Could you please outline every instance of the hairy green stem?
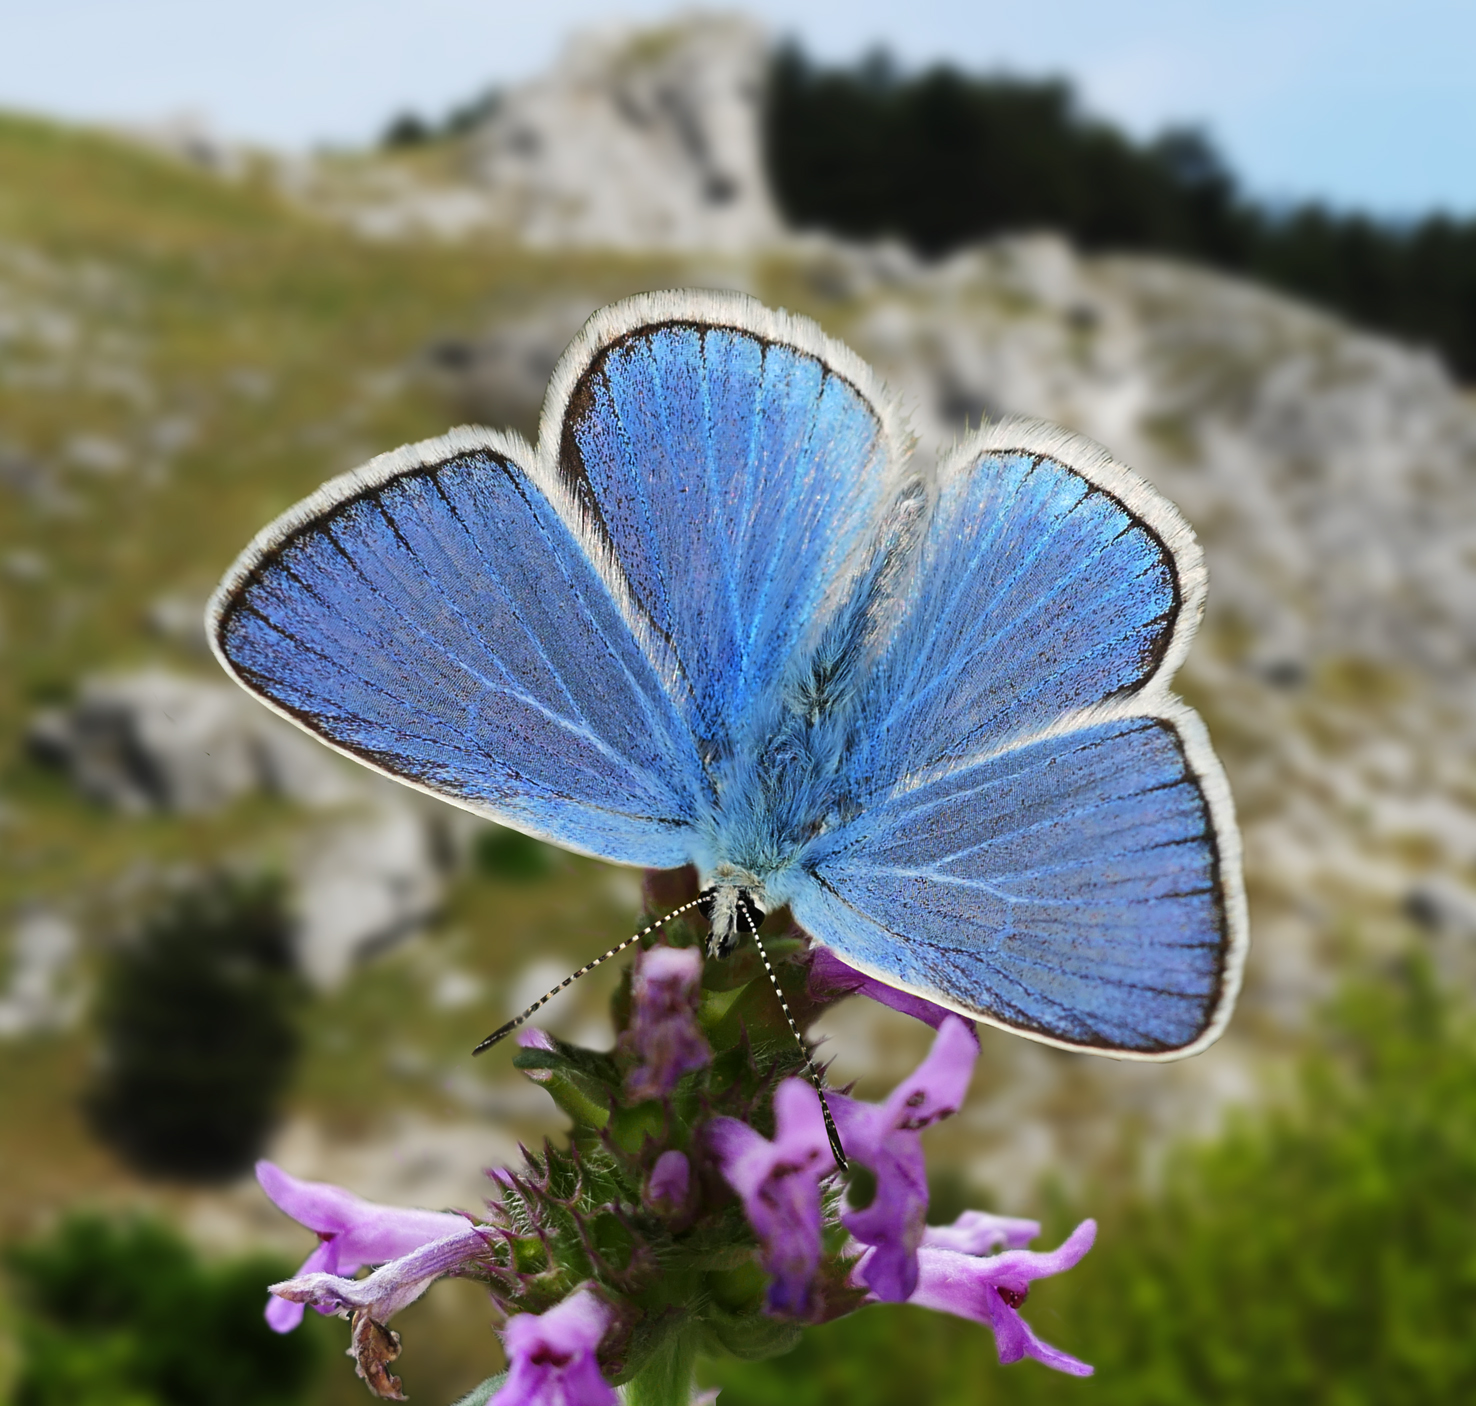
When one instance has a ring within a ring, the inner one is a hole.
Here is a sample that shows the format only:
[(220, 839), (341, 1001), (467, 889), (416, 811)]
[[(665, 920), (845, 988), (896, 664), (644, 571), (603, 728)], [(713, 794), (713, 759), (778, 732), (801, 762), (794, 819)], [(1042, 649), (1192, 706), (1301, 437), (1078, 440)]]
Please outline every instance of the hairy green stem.
[(625, 1406), (690, 1406), (694, 1393), (694, 1371), (697, 1354), (696, 1334), (676, 1332), (671, 1334), (638, 1374), (626, 1384), (624, 1394)]

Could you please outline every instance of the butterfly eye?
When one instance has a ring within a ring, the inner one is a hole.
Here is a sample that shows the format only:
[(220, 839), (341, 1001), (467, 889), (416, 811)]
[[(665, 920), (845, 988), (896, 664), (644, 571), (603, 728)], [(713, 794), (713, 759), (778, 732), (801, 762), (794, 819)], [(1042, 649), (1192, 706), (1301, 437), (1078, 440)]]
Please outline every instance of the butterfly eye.
[(749, 892), (741, 891), (737, 901), (739, 912), (739, 921), (742, 928), (755, 929), (763, 922), (766, 911)]

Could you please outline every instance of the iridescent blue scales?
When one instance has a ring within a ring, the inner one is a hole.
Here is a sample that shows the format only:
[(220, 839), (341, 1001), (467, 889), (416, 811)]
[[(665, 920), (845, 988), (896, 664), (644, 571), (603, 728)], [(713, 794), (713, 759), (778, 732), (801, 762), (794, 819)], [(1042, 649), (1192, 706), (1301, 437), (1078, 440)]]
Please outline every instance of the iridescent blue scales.
[(1197, 543), (1172, 506), (1096, 447), (1043, 424), (1009, 421), (981, 429), (935, 465), (911, 464), (898, 411), (862, 362), (809, 324), (736, 296), (671, 292), (627, 301), (594, 316), (553, 376), (536, 449), (515, 436), (470, 428), (397, 451), (329, 484), (259, 535), (226, 577), (211, 604), (212, 637), (223, 664), (251, 692), (331, 745), (392, 777), (551, 842), (623, 864), (697, 867), (704, 881), (767, 910), (786, 903), (807, 933), (863, 972), (960, 1012), (1060, 1046), (1155, 1059), (1199, 1050), (1224, 1028), (1247, 945), (1238, 838), (1225, 780), (1198, 717), (1168, 691), (1202, 612), (1205, 578)]

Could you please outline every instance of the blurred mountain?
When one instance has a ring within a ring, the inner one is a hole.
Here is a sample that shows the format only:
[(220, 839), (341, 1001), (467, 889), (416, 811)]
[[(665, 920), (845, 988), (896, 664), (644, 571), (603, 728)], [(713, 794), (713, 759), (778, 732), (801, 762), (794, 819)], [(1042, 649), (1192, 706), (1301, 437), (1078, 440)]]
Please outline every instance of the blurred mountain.
[(760, 118), (770, 50), (761, 28), (741, 15), (696, 13), (657, 29), (608, 28), (575, 34), (550, 72), (484, 101), (479, 117), (453, 120), (459, 139), (444, 145), (447, 160), (390, 166), (333, 160), (283, 164), (284, 183), (303, 203), (346, 221), (361, 233), (388, 238), (428, 232), (455, 238), (471, 233), (512, 237), (535, 247), (649, 250), (746, 250), (777, 240), (782, 230), (765, 175)]

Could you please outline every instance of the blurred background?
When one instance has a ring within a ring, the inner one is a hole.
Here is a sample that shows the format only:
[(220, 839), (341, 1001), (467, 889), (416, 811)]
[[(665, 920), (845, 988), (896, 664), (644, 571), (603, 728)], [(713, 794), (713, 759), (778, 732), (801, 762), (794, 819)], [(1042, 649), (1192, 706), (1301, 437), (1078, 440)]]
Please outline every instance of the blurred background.
[[(249, 1179), (255, 1156), (384, 1202), (477, 1208), (486, 1168), (561, 1126), (547, 1096), (472, 1044), (635, 922), (640, 876), (555, 852), (360, 772), (268, 714), (222, 679), (199, 623), (207, 592), (255, 530), (329, 476), (463, 420), (533, 430), (548, 371), (591, 310), (631, 291), (677, 285), (737, 288), (814, 317), (872, 361), (907, 399), (922, 455), (1000, 413), (1044, 415), (1103, 442), (1180, 504), (1207, 547), (1210, 612), (1180, 681), (1224, 757), (1244, 826), (1254, 948), (1231, 1032), (1199, 1059), (1151, 1068), (1068, 1055), (990, 1031), (967, 1110), (931, 1135), (936, 1219), (971, 1205), (1040, 1216), (1051, 1244), (1083, 1213), (1103, 1222), (1100, 1246), (1069, 1279), (1040, 1285), (1028, 1314), (1040, 1334), (1099, 1366), (1089, 1383), (996, 1364), (987, 1331), (913, 1310), (862, 1312), (772, 1363), (713, 1365), (724, 1403), (1455, 1402), (1476, 1392), (1476, 207), (1476, 17), (1462, 4), (1158, 4), (770, 3), (744, 15), (552, 0), (532, 14), (467, 3), (67, 4), (7, 13), (0, 94), (0, 1398), (24, 1406), (233, 1406), (364, 1401), (331, 1319), (279, 1340), (260, 1323), (263, 1288), (312, 1248)], [(481, 1293), (447, 1282), (402, 1316), (404, 1381), (415, 1401), (448, 1403), (499, 1366)], [(835, 1077), (878, 1095), (926, 1049), (926, 1031), (858, 999), (826, 1020)], [(612, 973), (597, 973), (549, 1010), (559, 1034), (606, 1042)]]

